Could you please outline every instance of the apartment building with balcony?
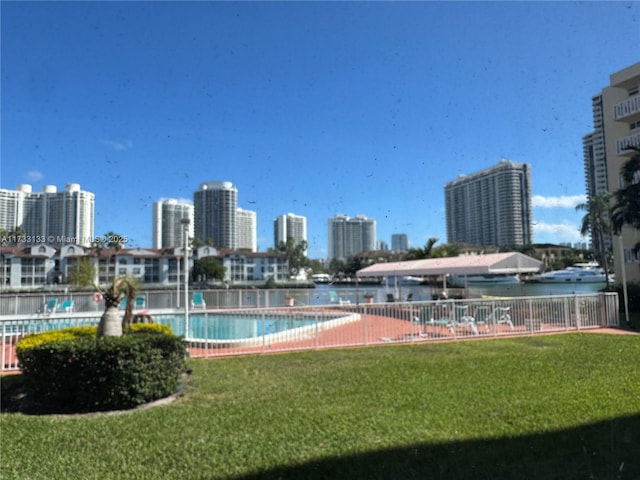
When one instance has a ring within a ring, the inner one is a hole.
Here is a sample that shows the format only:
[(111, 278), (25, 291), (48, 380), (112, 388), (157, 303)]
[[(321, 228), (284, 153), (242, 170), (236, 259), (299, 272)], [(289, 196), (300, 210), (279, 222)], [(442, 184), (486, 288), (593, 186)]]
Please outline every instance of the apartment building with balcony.
[(17, 228), (21, 228), (24, 234), (24, 241), (17, 243), (46, 243), (51, 246), (74, 245), (90, 246), (94, 238), (95, 197), (93, 193), (81, 190), (79, 184), (71, 183), (66, 185), (64, 191), (58, 191), (54, 185), (46, 185), (38, 192), (34, 192), (31, 185), (23, 184), (17, 186), (16, 190), (0, 189), (0, 229), (7, 231), (12, 231)]
[(250, 252), (256, 252), (258, 248), (257, 245), (257, 212), (238, 208), (236, 214), (237, 242), (237, 249)]
[(187, 226), (189, 239), (194, 236), (194, 208), (192, 202), (187, 200), (169, 199), (164, 199), (153, 203), (152, 224), (153, 231), (152, 240), (154, 249), (183, 245), (185, 224), (182, 222), (186, 219), (190, 220)]
[(307, 221), (306, 217), (291, 213), (287, 213), (276, 217), (273, 222), (274, 226), (274, 247), (276, 247), (282, 242), (286, 243), (288, 238), (292, 238), (296, 245), (301, 243), (303, 241), (307, 242)]
[(334, 259), (345, 260), (350, 256), (376, 249), (376, 221), (363, 215), (357, 215), (354, 217), (349, 217), (345, 215), (336, 215), (328, 220), (328, 259)]
[(448, 243), (481, 245), (486, 246), (508, 246), (525, 245), (532, 242), (531, 220), (532, 216), (530, 168), (529, 164), (517, 163), (504, 159), (494, 166), (468, 175), (463, 175), (444, 185), (447, 237)]
[[(640, 61), (610, 75), (610, 83), (599, 93), (591, 97), (594, 115), (594, 131), (583, 138), (585, 157), (585, 176), (588, 198), (605, 190), (613, 194), (624, 185), (620, 173), (621, 167), (636, 153), (627, 147), (640, 147)], [(634, 245), (640, 242), (640, 231), (628, 226), (623, 228), (621, 235), (609, 240), (614, 252), (614, 268), (617, 282), (622, 281), (623, 271), (628, 282), (640, 282), (640, 256), (634, 253)]]
[(237, 221), (237, 189), (231, 182), (223, 181), (202, 182), (198, 190), (194, 192), (194, 234), (196, 238), (205, 243), (210, 244), (218, 248), (236, 249), (238, 245), (236, 221)]

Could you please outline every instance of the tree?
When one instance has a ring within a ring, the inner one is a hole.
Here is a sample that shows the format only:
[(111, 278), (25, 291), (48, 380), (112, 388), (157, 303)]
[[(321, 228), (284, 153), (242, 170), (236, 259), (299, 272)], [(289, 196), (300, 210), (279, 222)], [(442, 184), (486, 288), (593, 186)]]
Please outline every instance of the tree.
[(277, 251), (282, 252), (286, 254), (289, 266), (289, 274), (293, 277), (297, 276), (301, 269), (305, 267), (307, 263), (307, 259), (305, 253), (307, 249), (307, 242), (305, 241), (296, 242), (294, 238), (288, 236), (286, 242), (280, 242), (277, 246)]
[(422, 259), (431, 258), (434, 245), (438, 242), (438, 238), (431, 237), (427, 241), (424, 247), (420, 248), (410, 248), (405, 255), (404, 260), (417, 260)]
[[(624, 164), (620, 171), (624, 186), (615, 192), (614, 197), (615, 203), (612, 208), (612, 215), (611, 215), (613, 231), (617, 234), (619, 234), (623, 226), (627, 225), (640, 230), (640, 148), (636, 147), (630, 147), (636, 152), (634, 156)], [(634, 247), (636, 254), (640, 249), (640, 241)]]
[[(104, 288), (99, 285), (96, 280), (96, 271), (88, 258), (80, 258), (74, 269), (68, 272), (68, 279), (70, 283), (82, 286), (91, 286), (103, 297), (105, 304), (105, 311), (101, 317), (97, 332), (97, 337), (110, 336), (121, 336), (123, 331), (123, 327), (131, 322), (132, 312), (136, 294), (139, 288), (139, 284), (136, 278), (125, 277), (119, 277), (114, 279), (111, 285)], [(126, 297), (127, 298), (125, 311), (121, 322), (120, 318), (119, 307), (121, 300)]]
[(192, 276), (194, 280), (198, 279), (202, 279), (205, 281), (209, 279), (224, 279), (225, 269), (215, 257), (208, 256), (203, 258), (197, 259), (194, 262), (192, 272)]
[(599, 262), (604, 268), (608, 286), (608, 278), (609, 272), (607, 254), (605, 242), (605, 235), (610, 235), (611, 231), (611, 226), (609, 220), (609, 210), (610, 194), (607, 192), (602, 192), (588, 199), (588, 202), (579, 204), (575, 207), (577, 211), (583, 210), (587, 212), (581, 222), (580, 234), (585, 236), (591, 231), (592, 240), (595, 240), (594, 250)]

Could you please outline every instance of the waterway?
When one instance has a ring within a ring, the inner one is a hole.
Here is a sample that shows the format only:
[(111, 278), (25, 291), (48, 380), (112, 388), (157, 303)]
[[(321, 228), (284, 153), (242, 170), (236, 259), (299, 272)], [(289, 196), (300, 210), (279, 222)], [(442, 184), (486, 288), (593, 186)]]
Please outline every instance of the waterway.
[[(461, 289), (447, 288), (451, 298), (462, 294), (467, 298), (493, 297), (548, 296), (587, 293), (593, 293), (604, 289), (606, 283), (602, 283), (580, 284), (571, 283), (561, 284), (523, 283), (508, 285), (492, 285), (470, 286), (467, 294)], [(333, 290), (337, 292), (343, 299), (360, 298), (366, 293), (373, 294), (376, 301), (385, 301), (388, 295), (392, 295), (396, 300), (405, 300), (411, 295), (410, 299), (414, 301), (429, 301), (442, 290), (442, 285), (437, 286), (421, 285), (401, 285), (397, 287), (384, 285), (366, 285), (357, 287), (353, 286), (319, 285), (315, 289), (318, 293)]]

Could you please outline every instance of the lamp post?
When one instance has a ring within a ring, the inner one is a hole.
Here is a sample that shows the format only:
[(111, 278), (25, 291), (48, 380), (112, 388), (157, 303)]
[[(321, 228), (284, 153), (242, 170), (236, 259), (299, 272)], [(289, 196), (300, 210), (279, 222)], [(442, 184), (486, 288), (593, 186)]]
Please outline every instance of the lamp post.
[(188, 237), (190, 220), (187, 216), (181, 220), (183, 227), (183, 252), (184, 256), (183, 260), (184, 276), (184, 300), (185, 322), (185, 338), (188, 338), (189, 319), (189, 315), (188, 288)]

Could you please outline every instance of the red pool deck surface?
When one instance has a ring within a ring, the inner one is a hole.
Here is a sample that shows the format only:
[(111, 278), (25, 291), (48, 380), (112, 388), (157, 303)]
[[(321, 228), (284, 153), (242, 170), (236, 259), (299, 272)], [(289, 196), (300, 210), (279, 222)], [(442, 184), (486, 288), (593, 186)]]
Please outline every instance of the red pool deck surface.
[(414, 324), (410, 322), (383, 316), (367, 315), (365, 319), (311, 334), (306, 338), (301, 338), (262, 345), (250, 346), (239, 345), (190, 347), (189, 352), (193, 358), (280, 352), (303, 350), (345, 347), (358, 347), (387, 344), (404, 344), (447, 341), (461, 341), (533, 335), (543, 335), (574, 332), (578, 331), (583, 332), (638, 335), (640, 332), (615, 328), (585, 328), (580, 330), (559, 328), (555, 326), (542, 324), (539, 331), (529, 331), (523, 326), (515, 326), (513, 332), (508, 325), (497, 325), (487, 332), (482, 325), (478, 326), (479, 335), (474, 335), (469, 327), (457, 327), (453, 336), (449, 329), (445, 327)]
[[(596, 333), (640, 335), (640, 332), (619, 328), (600, 328), (568, 329), (552, 325), (541, 324), (539, 330), (529, 331), (523, 325), (516, 325), (513, 331), (506, 325), (495, 325), (488, 332), (483, 325), (478, 325), (479, 335), (474, 335), (469, 327), (457, 327), (453, 336), (448, 328), (438, 326), (422, 325), (410, 321), (377, 315), (368, 314), (355, 321), (325, 329), (320, 324), (316, 331), (309, 330), (306, 334), (297, 336), (289, 340), (285, 339), (275, 342), (251, 345), (217, 343), (217, 344), (191, 343), (188, 349), (191, 358), (232, 356), (344, 347), (360, 347), (373, 345), (422, 343), (439, 341), (463, 341), (531, 335), (560, 334), (578, 331)], [(15, 337), (11, 344), (5, 339), (4, 363), (5, 369), (12, 365), (18, 365), (15, 353)], [(16, 373), (20, 370), (3, 370), (3, 374)]]

